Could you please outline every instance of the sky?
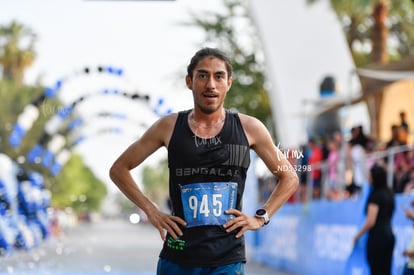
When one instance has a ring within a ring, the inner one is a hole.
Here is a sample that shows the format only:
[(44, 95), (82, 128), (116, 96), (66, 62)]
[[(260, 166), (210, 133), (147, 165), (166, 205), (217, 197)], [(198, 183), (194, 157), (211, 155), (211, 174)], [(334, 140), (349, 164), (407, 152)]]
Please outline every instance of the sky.
[[(187, 64), (204, 39), (204, 33), (197, 28), (181, 25), (191, 21), (190, 12), (202, 15), (206, 11), (222, 11), (221, 0), (132, 1), (66, 0), (0, 0), (0, 25), (8, 25), (13, 20), (31, 28), (37, 35), (36, 49), (37, 57), (32, 67), (27, 70), (25, 80), (28, 85), (39, 81), (46, 86), (50, 86), (60, 79), (67, 79), (57, 96), (67, 105), (83, 95), (92, 94), (103, 89), (124, 89), (150, 95), (151, 99), (150, 104), (138, 103), (118, 97), (102, 97), (96, 96), (79, 106), (77, 112), (80, 117), (91, 118), (94, 114), (105, 111), (122, 113), (128, 116), (129, 121), (123, 121), (90, 119), (88, 124), (79, 131), (90, 138), (74, 149), (81, 154), (86, 162), (102, 180), (110, 184), (108, 169), (117, 156), (142, 133), (143, 129), (132, 123), (140, 120), (150, 124), (158, 118), (151, 110), (161, 98), (165, 101), (160, 110), (171, 109), (175, 111), (192, 107), (191, 93), (185, 86), (184, 77)], [(120, 77), (99, 74), (83, 75), (78, 73), (85, 67), (96, 68), (101, 65), (122, 68), (124, 75)], [(125, 131), (120, 135), (113, 134), (101, 135), (97, 134), (100, 128), (118, 126)], [(154, 163), (166, 153), (161, 150), (149, 163)], [(43, 105), (42, 111), (54, 112)]]

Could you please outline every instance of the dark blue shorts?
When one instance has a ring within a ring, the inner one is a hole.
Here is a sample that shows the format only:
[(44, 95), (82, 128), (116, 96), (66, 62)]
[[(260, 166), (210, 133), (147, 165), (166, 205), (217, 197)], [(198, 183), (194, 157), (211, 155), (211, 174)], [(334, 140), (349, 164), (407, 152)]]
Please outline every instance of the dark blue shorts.
[(168, 260), (160, 258), (158, 262), (157, 269), (157, 275), (244, 275), (244, 263), (242, 262), (216, 267), (210, 268), (202, 268), (184, 267)]

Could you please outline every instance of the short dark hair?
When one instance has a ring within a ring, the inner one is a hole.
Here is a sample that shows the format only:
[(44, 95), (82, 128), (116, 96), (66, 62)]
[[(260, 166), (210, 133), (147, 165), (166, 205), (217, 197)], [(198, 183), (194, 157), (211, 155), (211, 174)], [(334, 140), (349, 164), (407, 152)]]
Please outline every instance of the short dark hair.
[(232, 66), (230, 61), (228, 57), (221, 51), (215, 48), (210, 48), (206, 47), (197, 51), (193, 57), (192, 57), (190, 62), (188, 66), (187, 67), (187, 72), (188, 76), (193, 77), (193, 72), (195, 68), (202, 59), (209, 56), (212, 56), (224, 61), (227, 70), (228, 76), (228, 77), (232, 76)]

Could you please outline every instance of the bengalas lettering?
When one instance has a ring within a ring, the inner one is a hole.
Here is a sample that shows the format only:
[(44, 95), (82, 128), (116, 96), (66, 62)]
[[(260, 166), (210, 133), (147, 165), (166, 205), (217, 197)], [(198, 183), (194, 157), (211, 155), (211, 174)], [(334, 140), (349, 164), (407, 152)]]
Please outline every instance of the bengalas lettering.
[(176, 176), (182, 176), (203, 175), (208, 175), (227, 176), (233, 176), (238, 175), (239, 172), (235, 169), (231, 169), (211, 168), (178, 168), (175, 170)]

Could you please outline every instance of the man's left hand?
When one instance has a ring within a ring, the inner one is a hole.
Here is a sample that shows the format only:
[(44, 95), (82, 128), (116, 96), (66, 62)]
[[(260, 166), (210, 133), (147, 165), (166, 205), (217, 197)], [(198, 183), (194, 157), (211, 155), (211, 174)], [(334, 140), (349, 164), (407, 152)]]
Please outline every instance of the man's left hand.
[(257, 230), (261, 228), (262, 228), (264, 221), (263, 222), (258, 218), (249, 216), (238, 210), (234, 209), (225, 210), (226, 214), (232, 215), (236, 216), (234, 218), (224, 224), (223, 226), (226, 231), (227, 232), (231, 232), (235, 230), (240, 228), (240, 231), (236, 234), (235, 238), (240, 238), (246, 231), (251, 230)]

